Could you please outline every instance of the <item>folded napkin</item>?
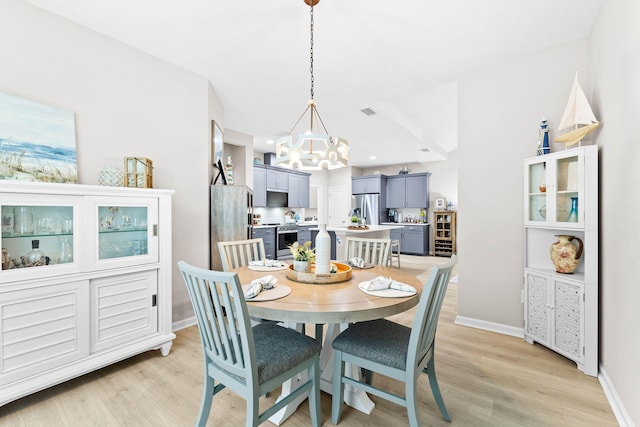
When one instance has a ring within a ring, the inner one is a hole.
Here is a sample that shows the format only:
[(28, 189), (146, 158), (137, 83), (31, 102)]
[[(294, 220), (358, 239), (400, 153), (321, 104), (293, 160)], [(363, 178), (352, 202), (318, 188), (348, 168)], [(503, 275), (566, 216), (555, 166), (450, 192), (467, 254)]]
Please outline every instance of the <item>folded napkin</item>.
[(245, 292), (245, 298), (250, 299), (254, 298), (263, 290), (268, 290), (273, 288), (277, 282), (277, 278), (271, 275), (269, 275), (256, 279), (254, 279), (251, 283), (252, 286)]
[(275, 267), (281, 267), (285, 265), (282, 261), (266, 259), (262, 259), (264, 260), (258, 260), (250, 261), (249, 264), (251, 266), (256, 266)]
[(353, 257), (355, 258), (350, 258), (348, 261), (348, 263), (351, 267), (364, 268), (365, 264), (365, 263), (364, 259), (357, 257)]
[(387, 289), (393, 289), (406, 292), (415, 292), (415, 289), (412, 287), (396, 281), (390, 278), (387, 278), (382, 276), (378, 276), (372, 280), (362, 286), (363, 290), (372, 291)]

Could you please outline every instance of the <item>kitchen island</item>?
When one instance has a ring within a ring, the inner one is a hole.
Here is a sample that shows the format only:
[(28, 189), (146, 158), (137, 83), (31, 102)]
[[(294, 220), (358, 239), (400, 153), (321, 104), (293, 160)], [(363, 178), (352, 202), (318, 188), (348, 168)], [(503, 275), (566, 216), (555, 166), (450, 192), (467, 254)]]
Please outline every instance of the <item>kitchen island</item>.
[(335, 232), (336, 238), (336, 260), (345, 260), (345, 245), (347, 237), (370, 238), (390, 238), (390, 231), (394, 229), (400, 229), (404, 227), (401, 225), (369, 225), (367, 229), (350, 229), (346, 226), (327, 226), (327, 230)]

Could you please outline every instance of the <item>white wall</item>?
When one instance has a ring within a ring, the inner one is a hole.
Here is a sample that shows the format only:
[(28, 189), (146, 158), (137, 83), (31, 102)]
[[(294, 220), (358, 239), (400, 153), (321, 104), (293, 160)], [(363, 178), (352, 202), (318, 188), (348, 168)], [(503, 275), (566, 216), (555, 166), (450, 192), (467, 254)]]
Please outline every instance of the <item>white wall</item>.
[(594, 95), (594, 112), (603, 124), (598, 137), (601, 154), (600, 216), (601, 220), (601, 292), (600, 353), (601, 363), (623, 406), (618, 414), (622, 425), (640, 425), (640, 372), (637, 358), (640, 353), (639, 324), (640, 289), (637, 270), (638, 254), (637, 244), (640, 240), (640, 227), (636, 224), (640, 214), (640, 199), (637, 186), (640, 182), (640, 149), (637, 127), (640, 121), (640, 4), (637, 0), (605, 0), (590, 40), (591, 91)]
[(0, 91), (69, 110), (75, 112), (79, 183), (96, 185), (99, 170), (109, 164), (122, 169), (124, 156), (143, 156), (154, 160), (154, 187), (176, 189), (173, 201), (173, 316), (176, 321), (192, 315), (191, 306), (175, 263), (181, 258), (202, 266), (208, 266), (208, 237), (202, 230), (208, 230), (208, 191), (210, 162), (193, 161), (210, 157), (209, 115), (222, 112), (219, 106), (208, 107), (216, 95), (209, 99), (207, 80), (23, 2), (15, 0), (3, 0), (0, 16), (0, 39), (2, 43), (0, 58)]
[[(460, 280), (458, 302), (459, 316), (503, 325), (512, 331), (522, 330), (523, 322), (523, 306), (521, 299), (523, 268), (523, 159), (535, 155), (538, 138), (537, 128), (542, 117), (549, 119), (552, 129), (556, 128), (566, 104), (576, 70), (587, 80), (587, 41), (582, 40), (469, 72), (461, 76), (458, 82), (458, 186), (459, 190), (458, 237), (459, 271)], [(561, 148), (554, 144), (553, 151)]]

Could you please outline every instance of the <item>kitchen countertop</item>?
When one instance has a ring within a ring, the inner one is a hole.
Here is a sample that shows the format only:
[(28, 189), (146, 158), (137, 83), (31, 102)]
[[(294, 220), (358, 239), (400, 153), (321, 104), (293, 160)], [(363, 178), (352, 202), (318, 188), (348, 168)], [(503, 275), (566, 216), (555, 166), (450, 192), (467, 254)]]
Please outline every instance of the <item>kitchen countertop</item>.
[(369, 233), (379, 231), (384, 231), (401, 228), (404, 226), (400, 224), (381, 224), (379, 225), (369, 225), (367, 229), (349, 229), (348, 226), (327, 226), (327, 231), (334, 231), (350, 233)]
[(407, 225), (414, 226), (412, 225), (419, 226), (428, 226), (431, 224), (427, 223), (416, 223), (406, 222), (403, 222), (399, 223), (382, 223), (382, 225), (386, 225), (403, 226)]

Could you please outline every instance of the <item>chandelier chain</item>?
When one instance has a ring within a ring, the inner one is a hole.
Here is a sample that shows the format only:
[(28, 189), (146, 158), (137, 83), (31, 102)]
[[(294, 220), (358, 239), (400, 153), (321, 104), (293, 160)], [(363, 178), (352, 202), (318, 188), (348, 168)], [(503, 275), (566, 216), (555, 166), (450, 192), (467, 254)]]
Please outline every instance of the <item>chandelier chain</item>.
[(314, 26), (313, 5), (314, 1), (311, 1), (310, 14), (310, 84), (311, 82), (310, 88), (310, 92), (311, 100), (315, 99), (314, 98), (314, 81), (313, 56), (314, 34)]

